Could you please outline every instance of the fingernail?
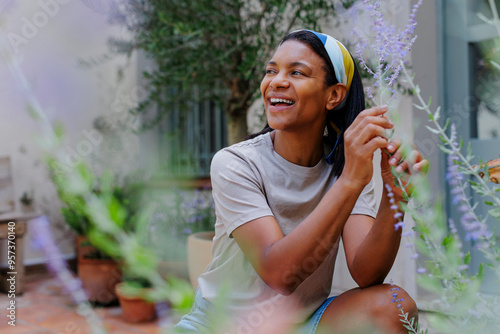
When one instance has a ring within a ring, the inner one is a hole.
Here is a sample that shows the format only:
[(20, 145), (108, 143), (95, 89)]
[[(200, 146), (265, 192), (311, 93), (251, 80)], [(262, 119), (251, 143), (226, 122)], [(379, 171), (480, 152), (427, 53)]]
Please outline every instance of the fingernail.
[(392, 165), (395, 165), (397, 161), (396, 158), (391, 158), (393, 159), (390, 159), (389, 163)]
[(393, 144), (389, 144), (387, 148), (388, 150), (392, 151), (394, 149), (394, 145)]
[(387, 110), (388, 109), (388, 105), (382, 105), (381, 108)]
[(397, 166), (395, 169), (396, 172), (398, 173), (402, 173), (403, 172), (403, 168), (401, 166)]

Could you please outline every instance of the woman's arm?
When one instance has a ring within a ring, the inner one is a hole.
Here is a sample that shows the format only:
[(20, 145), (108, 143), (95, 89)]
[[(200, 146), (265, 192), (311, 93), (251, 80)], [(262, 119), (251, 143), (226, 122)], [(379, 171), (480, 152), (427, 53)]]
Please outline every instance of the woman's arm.
[[(396, 221), (393, 217), (393, 211), (389, 210), (390, 205), (387, 200), (382, 199), (376, 218), (363, 215), (351, 215), (346, 223), (343, 231), (342, 238), (346, 256), (347, 265), (352, 277), (361, 288), (377, 284), (381, 284), (391, 269), (399, 248), (401, 236), (401, 229), (396, 230), (394, 227)], [(387, 196), (385, 188), (383, 196)]]
[[(394, 212), (389, 201), (388, 192), (384, 185), (379, 209), (376, 218), (360, 215), (352, 215), (346, 222), (342, 236), (348, 267), (352, 277), (360, 287), (365, 287), (383, 283), (395, 260), (400, 244), (402, 228), (396, 230), (395, 225), (398, 221), (394, 216)], [(383, 184), (394, 185), (394, 177), (391, 171), (391, 166), (399, 166), (400, 170), (409, 172), (410, 167), (415, 172), (422, 170), (427, 164), (418, 151), (411, 152), (409, 160), (402, 159), (402, 154), (399, 148), (400, 142), (391, 142), (388, 147), (388, 152), (382, 152), (381, 168)], [(401, 188), (391, 187), (397, 201), (403, 201)], [(390, 158), (388, 153), (394, 153)]]
[(311, 214), (303, 221), (288, 235), (284, 236), (274, 217), (268, 216), (256, 219), (237, 228), (233, 232), (233, 236), (245, 255), (261, 278), (272, 288), (285, 295), (291, 294), (308, 276), (314, 272), (325, 259), (336, 242), (353, 208), (362, 188), (348, 183), (340, 178), (332, 187)]

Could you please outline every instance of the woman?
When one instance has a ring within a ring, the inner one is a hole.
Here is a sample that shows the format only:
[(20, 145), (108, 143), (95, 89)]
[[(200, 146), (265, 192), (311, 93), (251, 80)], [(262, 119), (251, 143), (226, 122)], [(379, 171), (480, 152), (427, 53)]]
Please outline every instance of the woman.
[[(401, 231), (394, 228), (395, 221), (385, 186), (379, 210), (375, 209), (372, 160), (375, 151), (382, 149), (381, 171), (384, 184), (395, 185), (391, 166), (408, 173), (421, 170), (427, 163), (415, 150), (412, 163), (403, 159), (398, 142), (386, 140), (385, 132), (394, 126), (384, 115), (388, 107), (380, 106), (365, 110), (362, 83), (351, 56), (342, 44), (330, 36), (302, 29), (286, 36), (267, 65), (261, 88), (269, 125), (257, 136), (219, 151), (212, 161), (211, 174), (217, 218), (213, 250), (214, 259), (199, 280), (199, 289), (191, 312), (175, 327), (182, 332), (209, 332), (212, 319), (209, 314), (220, 295), (230, 315), (234, 320), (227, 333), (288, 333), (296, 330), (301, 333), (315, 333), (319, 329), (336, 333), (397, 333), (405, 331), (398, 315), (397, 303), (392, 303), (394, 292), (409, 316), (417, 316), (416, 304), (403, 289), (382, 284), (394, 261), (400, 244)], [(360, 287), (328, 299), (339, 241), (342, 236), (349, 272)], [(401, 191), (395, 187), (391, 191), (401, 200)]]

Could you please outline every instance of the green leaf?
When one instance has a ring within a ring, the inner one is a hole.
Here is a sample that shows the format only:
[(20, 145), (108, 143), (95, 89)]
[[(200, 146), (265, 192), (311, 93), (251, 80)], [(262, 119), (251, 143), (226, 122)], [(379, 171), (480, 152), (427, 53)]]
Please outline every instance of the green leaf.
[(437, 122), (440, 119), (441, 115), (441, 107), (439, 106), (436, 111), (434, 115), (434, 118)]
[(413, 103), (413, 106), (418, 109), (420, 110), (424, 110), (425, 108), (425, 107), (415, 103)]
[(428, 275), (417, 275), (417, 281), (419, 285), (428, 291), (431, 292), (438, 294), (442, 292), (442, 286), (439, 279), (435, 277), (431, 277)]
[(426, 125), (425, 127), (431, 132), (435, 134), (439, 134), (442, 132), (439, 130)]
[(496, 207), (493, 209), (488, 210), (488, 212), (492, 217), (496, 218), (500, 218), (500, 208)]
[(453, 238), (450, 234), (449, 236), (447, 236), (443, 239), (442, 244), (445, 248), (449, 248), (447, 247), (453, 242)]
[(443, 128), (443, 130), (447, 130), (447, 128), (448, 128), (450, 123), (450, 119), (447, 119), (445, 124)]
[(35, 120), (39, 120), (41, 119), (41, 115), (39, 111), (38, 111), (30, 104), (28, 104), (27, 107), (28, 112), (30, 116), (31, 117)]
[(65, 133), (64, 124), (61, 122), (57, 122), (54, 126), (54, 133), (57, 138), (61, 141), (63, 138)]
[(485, 275), (484, 266), (482, 263), (479, 265), (478, 272), (475, 276), (475, 277), (481, 281), (484, 279), (484, 273)]
[(490, 60), (490, 62), (496, 69), (500, 70), (500, 64), (499, 64), (493, 60)]
[(452, 152), (453, 151), (449, 149), (444, 146), (445, 145), (438, 144), (438, 146), (440, 149), (442, 151), (447, 154), (451, 154)]
[(464, 264), (468, 264), (467, 265), (470, 263), (471, 259), (470, 251), (468, 252), (464, 255)]

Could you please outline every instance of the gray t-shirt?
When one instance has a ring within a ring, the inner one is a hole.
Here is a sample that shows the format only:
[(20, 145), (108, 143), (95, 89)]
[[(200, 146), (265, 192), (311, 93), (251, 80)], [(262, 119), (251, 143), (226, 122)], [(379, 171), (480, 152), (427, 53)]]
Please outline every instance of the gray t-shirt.
[[(213, 303), (224, 290), (227, 307), (242, 316), (242, 321), (248, 322), (261, 316), (270, 318), (276, 311), (293, 314), (293, 322), (302, 322), (317, 308), (321, 305), (329, 295), (339, 240), (321, 265), (290, 296), (285, 296), (270, 288), (259, 276), (232, 237), (232, 232), (240, 226), (252, 220), (266, 216), (274, 216), (285, 236), (289, 233), (311, 213), (336, 180), (332, 173), (332, 167), (323, 158), (315, 167), (304, 167), (291, 163), (275, 152), (269, 132), (253, 139), (242, 142), (223, 149), (214, 156), (211, 167), (211, 176), (216, 212), (215, 236), (212, 250), (213, 260), (198, 280), (201, 293), (203, 298)], [(352, 214), (362, 214), (375, 217), (376, 213), (373, 179), (365, 188), (355, 204)], [(309, 261), (305, 261), (304, 266), (313, 265), (316, 260), (313, 253)], [(289, 273), (283, 273), (283, 280), (293, 279)]]

